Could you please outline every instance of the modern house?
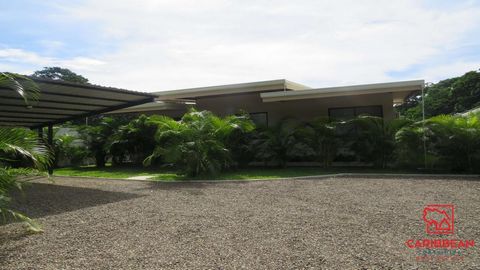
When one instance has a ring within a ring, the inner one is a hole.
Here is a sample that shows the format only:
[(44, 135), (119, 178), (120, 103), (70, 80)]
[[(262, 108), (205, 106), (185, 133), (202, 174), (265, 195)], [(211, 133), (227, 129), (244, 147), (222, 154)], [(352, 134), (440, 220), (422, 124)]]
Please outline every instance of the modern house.
[(275, 80), (215, 86), (164, 91), (154, 93), (157, 97), (154, 102), (127, 108), (112, 113), (138, 113), (166, 115), (175, 118), (179, 118), (192, 106), (200, 110), (208, 110), (220, 115), (236, 114), (242, 111), (248, 112), (256, 123), (269, 125), (287, 117), (292, 117), (304, 120), (308, 120), (318, 117), (330, 117), (340, 119), (346, 119), (365, 114), (391, 119), (395, 117), (393, 105), (402, 103), (407, 96), (414, 92), (422, 91), (424, 84), (424, 80), (417, 80), (323, 88), (313, 88), (283, 79)]

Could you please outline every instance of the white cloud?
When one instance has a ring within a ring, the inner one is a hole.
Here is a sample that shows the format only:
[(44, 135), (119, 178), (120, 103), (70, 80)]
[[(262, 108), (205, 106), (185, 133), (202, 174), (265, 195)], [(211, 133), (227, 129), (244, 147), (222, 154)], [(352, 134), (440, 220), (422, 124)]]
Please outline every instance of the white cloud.
[(31, 52), (20, 49), (0, 49), (0, 58), (2, 70), (17, 72), (23, 74), (31, 74), (33, 71), (41, 69), (47, 66), (58, 66), (68, 68), (78, 72), (86, 72), (96, 70), (105, 63), (96, 59), (82, 57), (76, 57), (69, 59), (60, 59), (52, 57), (41, 56), (34, 52)]
[[(450, 75), (455, 69), (470, 68), (480, 63), (463, 63), (451, 58), (452, 65), (444, 63), (436, 67), (426, 65), (431, 59), (444, 54), (466, 42), (468, 34), (480, 26), (480, 12), (473, 2), (467, 2), (449, 10), (427, 7), (417, 0), (399, 1), (266, 1), (232, 1), (222, 0), (200, 1), (188, 0), (166, 1), (129, 1), (125, 0), (107, 1), (91, 0), (63, 7), (63, 19), (98, 25), (97, 35), (92, 38), (118, 45), (115, 50), (106, 54), (62, 60), (47, 58), (22, 51), (16, 56), (34, 64), (55, 62), (78, 71), (95, 83), (138, 90), (151, 91), (239, 82), (285, 78), (316, 87), (346, 84), (376, 82), (393, 80), (388, 71), (401, 71), (420, 64), (427, 67), (419, 70), (406, 79), (424, 78), (428, 80), (436, 80)], [(468, 70), (459, 70), (460, 74)]]
[(429, 78), (426, 82), (436, 82), (448, 78), (460, 76), (469, 71), (476, 70), (480, 70), (480, 62), (475, 62), (458, 61), (442, 65), (438, 65), (431, 67), (423, 72), (425, 78)]

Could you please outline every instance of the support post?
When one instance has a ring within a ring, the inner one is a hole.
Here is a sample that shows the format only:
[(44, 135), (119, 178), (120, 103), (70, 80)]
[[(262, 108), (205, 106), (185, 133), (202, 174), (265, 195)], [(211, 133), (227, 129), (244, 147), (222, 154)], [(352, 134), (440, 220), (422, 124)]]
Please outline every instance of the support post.
[(43, 138), (44, 140), (43, 135), (43, 128), (41, 127), (39, 128), (38, 129), (38, 137), (43, 143)]
[[(47, 140), (48, 144), (50, 149), (53, 150), (53, 127), (50, 123), (50, 125), (48, 125)], [(48, 174), (51, 175), (53, 174), (53, 164), (50, 164), (48, 167)]]
[(422, 86), (422, 93), (421, 91), (422, 99), (422, 120), (423, 138), (423, 142), (424, 160), (424, 167), (426, 171), (427, 169), (427, 148), (426, 143), (425, 124), (425, 97), (424, 90), (425, 86)]

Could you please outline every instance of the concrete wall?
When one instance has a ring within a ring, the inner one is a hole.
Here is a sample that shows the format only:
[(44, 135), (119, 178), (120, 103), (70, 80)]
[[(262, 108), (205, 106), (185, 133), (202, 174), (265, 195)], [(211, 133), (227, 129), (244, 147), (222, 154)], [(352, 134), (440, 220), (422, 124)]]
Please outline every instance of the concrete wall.
[(294, 117), (303, 120), (310, 120), (321, 116), (328, 117), (328, 108), (347, 107), (360, 106), (381, 105), (383, 109), (383, 115), (385, 119), (392, 119), (394, 116), (392, 94), (390, 93), (373, 94), (353, 96), (349, 96), (303, 100), (263, 103), (259, 93), (229, 95), (212, 97), (198, 98), (196, 107), (200, 110), (208, 110), (223, 116), (237, 113), (242, 110), (253, 113), (267, 112), (269, 124), (273, 124), (286, 117)]
[[(273, 124), (286, 117), (294, 117), (299, 119), (308, 121), (318, 117), (328, 117), (328, 108), (356, 107), (357, 106), (373, 106), (378, 105), (382, 106), (384, 119), (394, 119), (393, 101), (391, 93), (370, 94), (354, 96), (348, 96), (325, 98), (310, 99), (289, 101), (273, 102), (263, 103), (259, 93), (249, 93), (247, 94), (238, 94), (199, 98), (195, 107), (200, 110), (209, 110), (220, 116), (224, 116), (238, 113), (243, 110), (249, 113), (268, 113), (268, 120), (269, 124)], [(154, 114), (165, 115), (177, 119), (181, 118), (187, 110), (187, 106), (183, 109), (140, 112), (137, 114), (145, 114), (149, 115)]]

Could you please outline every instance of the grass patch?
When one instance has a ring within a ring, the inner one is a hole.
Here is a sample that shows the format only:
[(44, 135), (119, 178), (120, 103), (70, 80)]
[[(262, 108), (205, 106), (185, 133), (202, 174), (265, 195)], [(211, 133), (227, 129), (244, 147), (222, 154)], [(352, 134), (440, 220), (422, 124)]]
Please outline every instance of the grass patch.
[(273, 168), (249, 168), (223, 172), (215, 176), (200, 176), (193, 178), (182, 175), (172, 170), (151, 167), (147, 168), (141, 167), (120, 167), (108, 165), (104, 168), (98, 168), (94, 166), (71, 167), (55, 169), (53, 175), (60, 176), (77, 176), (107, 178), (119, 178), (123, 179), (138, 176), (151, 176), (150, 180), (160, 181), (197, 180), (233, 180), (274, 179), (292, 177), (297, 177), (315, 175), (321, 175), (339, 173), (415, 173), (412, 171), (386, 169), (358, 168), (333, 168), (303, 167)]
[(107, 164), (107, 166), (103, 168), (98, 168), (94, 166), (68, 167), (62, 168), (58, 168), (54, 170), (54, 176), (79, 176), (88, 177), (111, 178), (118, 178), (123, 179), (136, 176), (159, 176), (164, 175), (166, 180), (173, 180), (175, 173), (171, 172), (165, 170), (160, 173), (158, 169), (152, 168), (134, 167), (128, 166), (124, 166), (120, 167), (116, 166), (112, 166)]

